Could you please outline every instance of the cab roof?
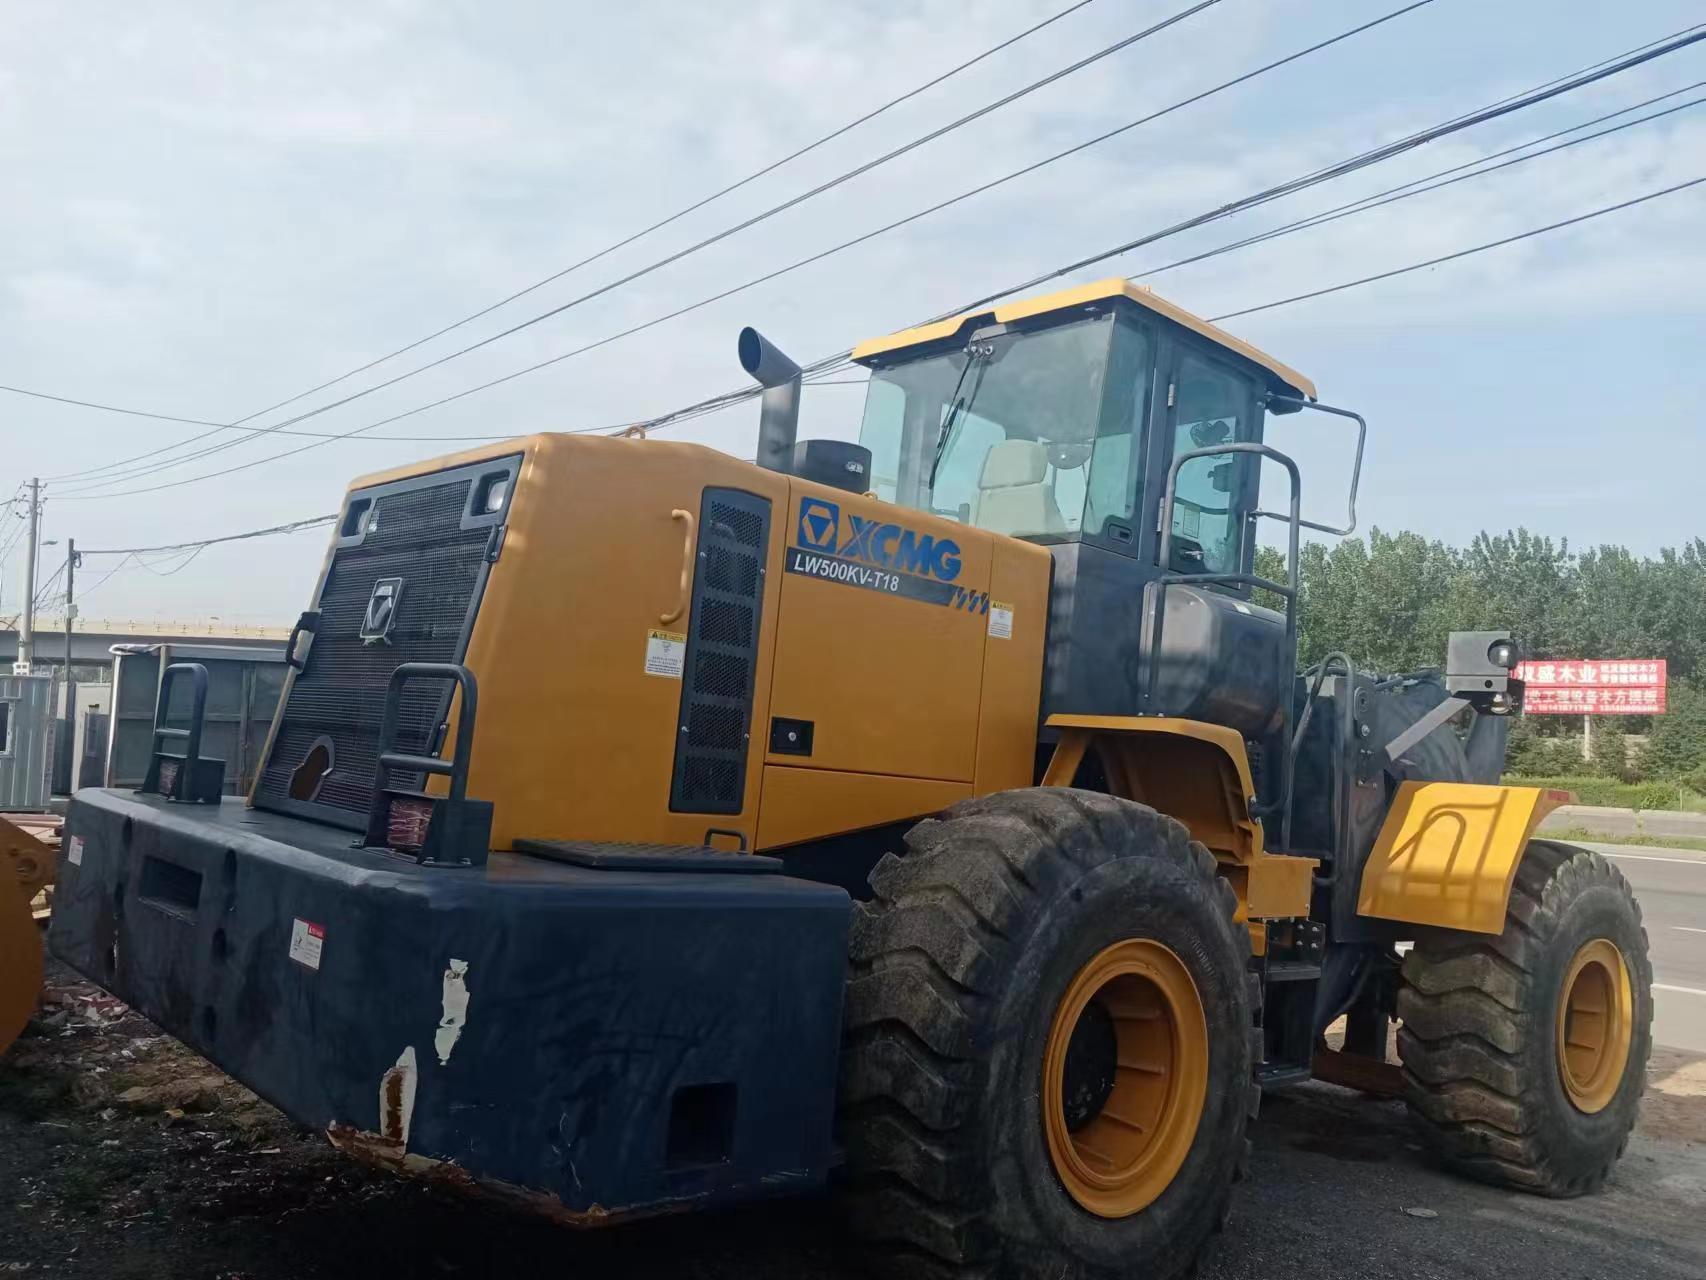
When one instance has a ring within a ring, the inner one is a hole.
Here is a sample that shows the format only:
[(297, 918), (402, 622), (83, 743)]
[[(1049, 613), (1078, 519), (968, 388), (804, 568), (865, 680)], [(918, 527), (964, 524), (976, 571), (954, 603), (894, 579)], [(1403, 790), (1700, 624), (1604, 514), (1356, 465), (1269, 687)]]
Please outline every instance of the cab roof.
[(1205, 320), (1164, 299), (1146, 287), (1116, 276), (1041, 296), (1003, 303), (863, 342), (853, 349), (852, 360), (863, 362), (909, 348), (952, 339), (971, 321), (1007, 323), (1111, 299), (1124, 299), (1183, 327), (1264, 370), (1280, 389), (1314, 400), (1318, 397), (1315, 384), (1299, 372)]

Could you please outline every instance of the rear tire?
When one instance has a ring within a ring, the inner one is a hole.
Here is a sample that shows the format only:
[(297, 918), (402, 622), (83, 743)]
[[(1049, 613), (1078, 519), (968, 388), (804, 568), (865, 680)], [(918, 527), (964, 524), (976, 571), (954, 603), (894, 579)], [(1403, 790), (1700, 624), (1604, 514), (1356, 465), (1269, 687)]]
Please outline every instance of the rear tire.
[(1533, 840), (1520, 862), (1501, 936), (1456, 934), (1418, 943), (1405, 962), (1398, 1009), (1408, 1108), (1431, 1148), (1455, 1168), (1484, 1180), (1561, 1198), (1598, 1190), (1626, 1145), (1644, 1087), (1651, 1042), (1651, 971), (1639, 907), (1622, 875), (1600, 855), (1565, 845)]
[[(874, 901), (858, 905), (852, 929), (840, 1119), (851, 1178), (848, 1201), (853, 1227), (882, 1254), (881, 1272), (1082, 1279), (1137, 1275), (1162, 1280), (1187, 1273), (1210, 1234), (1224, 1222), (1233, 1181), (1245, 1162), (1253, 1042), (1245, 934), (1232, 920), (1237, 900), (1209, 854), (1180, 824), (1145, 807), (1097, 793), (1042, 787), (978, 798), (911, 829), (905, 856), (887, 855), (871, 873)], [(1059, 1108), (1073, 1111), (1073, 1142), (1101, 1144), (1119, 1119), (1116, 1104), (1155, 1120), (1156, 1146), (1128, 1138), (1109, 1200), (1099, 1201), (1063, 1152)], [(1099, 1011), (1083, 1036), (1076, 1013), (1088, 991)], [(1167, 1082), (1141, 1098), (1125, 1080), (1135, 1074)], [(1108, 1053), (1106, 1072), (1083, 1067)]]

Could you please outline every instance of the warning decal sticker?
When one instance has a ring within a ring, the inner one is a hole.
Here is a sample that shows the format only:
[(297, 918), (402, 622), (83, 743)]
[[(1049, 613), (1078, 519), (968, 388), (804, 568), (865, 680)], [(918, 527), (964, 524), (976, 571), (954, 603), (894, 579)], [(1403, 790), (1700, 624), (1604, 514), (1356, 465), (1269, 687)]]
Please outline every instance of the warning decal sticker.
[(323, 926), (296, 917), (293, 921), (288, 953), (289, 958), (314, 971), (320, 969), (325, 930)]
[(648, 631), (644, 668), (645, 674), (679, 680), (683, 677), (686, 642), (685, 634), (653, 629)]
[(72, 865), (81, 865), (83, 860), (84, 840), (81, 836), (75, 836), (70, 839), (67, 848), (67, 861)]
[(1009, 603), (1003, 603), (990, 600), (988, 607), (988, 634), (990, 638), (1010, 639), (1012, 635), (1014, 611), (1014, 606)]

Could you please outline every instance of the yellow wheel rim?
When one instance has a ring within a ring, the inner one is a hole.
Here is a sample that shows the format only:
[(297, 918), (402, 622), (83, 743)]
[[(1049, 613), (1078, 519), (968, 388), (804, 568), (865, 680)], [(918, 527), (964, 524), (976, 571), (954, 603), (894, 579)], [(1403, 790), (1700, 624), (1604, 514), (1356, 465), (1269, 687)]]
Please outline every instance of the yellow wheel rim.
[(1570, 1102), (1581, 1112), (1593, 1114), (1608, 1106), (1621, 1084), (1632, 1044), (1634, 1019), (1632, 987), (1623, 955), (1611, 941), (1600, 937), (1584, 944), (1573, 957), (1561, 989), (1557, 1012), (1557, 1059), (1560, 1078)]
[(1071, 1196), (1085, 1210), (1105, 1218), (1124, 1218), (1145, 1209), (1170, 1185), (1192, 1147), (1201, 1117), (1207, 1088), (1208, 1038), (1202, 1001), (1187, 968), (1168, 947), (1148, 939), (1128, 939), (1104, 949), (1077, 973), (1055, 1010), (1045, 1053), (1041, 1099), (1048, 1150), (1055, 1172)]

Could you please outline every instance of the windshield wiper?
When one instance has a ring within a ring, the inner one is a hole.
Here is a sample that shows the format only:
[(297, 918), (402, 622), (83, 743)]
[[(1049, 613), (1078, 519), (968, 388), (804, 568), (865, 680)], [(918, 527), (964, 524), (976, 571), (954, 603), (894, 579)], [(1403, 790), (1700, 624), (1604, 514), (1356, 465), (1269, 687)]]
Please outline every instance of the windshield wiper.
[[(962, 412), (968, 409), (979, 390), (993, 350), (992, 344), (973, 342), (966, 349), (967, 359), (961, 370), (950, 398), (950, 407), (944, 418), (936, 441), (927, 483), (927, 492), (933, 492), (938, 471), (954, 428)], [(959, 393), (974, 363), (978, 366), (978, 374), (968, 394), (962, 399)]]

